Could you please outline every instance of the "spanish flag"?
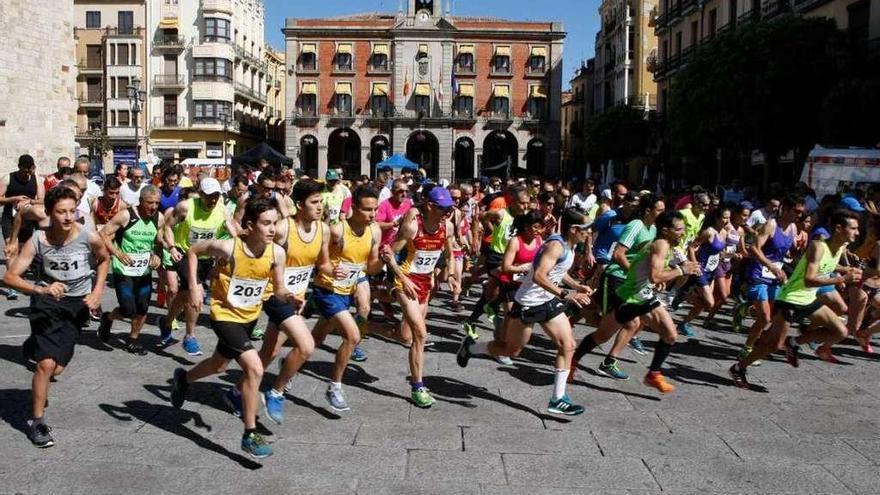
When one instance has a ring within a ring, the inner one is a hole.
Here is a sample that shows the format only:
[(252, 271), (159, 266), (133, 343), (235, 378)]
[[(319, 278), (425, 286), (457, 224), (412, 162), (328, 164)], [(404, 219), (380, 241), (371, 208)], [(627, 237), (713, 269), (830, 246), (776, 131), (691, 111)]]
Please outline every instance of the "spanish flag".
[(409, 95), (410, 89), (410, 84), (408, 70), (405, 74), (405, 79), (403, 89), (403, 93), (405, 97)]

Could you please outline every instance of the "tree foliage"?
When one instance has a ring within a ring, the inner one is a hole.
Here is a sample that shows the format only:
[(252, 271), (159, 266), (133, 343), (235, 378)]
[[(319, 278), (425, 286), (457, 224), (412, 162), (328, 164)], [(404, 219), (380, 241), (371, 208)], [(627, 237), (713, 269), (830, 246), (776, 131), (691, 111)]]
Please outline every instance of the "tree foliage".
[(639, 155), (644, 154), (650, 142), (650, 127), (643, 110), (627, 105), (617, 105), (593, 117), (587, 121), (585, 128), (585, 148), (588, 161), (592, 163), (601, 163), (610, 159), (618, 162), (622, 162)]

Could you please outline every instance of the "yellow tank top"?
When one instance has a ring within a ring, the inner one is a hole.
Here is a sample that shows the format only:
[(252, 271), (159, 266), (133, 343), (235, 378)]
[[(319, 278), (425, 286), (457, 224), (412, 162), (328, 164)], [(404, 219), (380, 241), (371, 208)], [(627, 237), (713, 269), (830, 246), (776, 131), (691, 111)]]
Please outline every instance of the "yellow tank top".
[(273, 243), (268, 243), (258, 258), (252, 258), (245, 253), (242, 240), (235, 237), (232, 259), (221, 265), (216, 276), (212, 282), (212, 296), (210, 310), (211, 320), (249, 324), (259, 318), (263, 301), (267, 298), (266, 291), (271, 279), (274, 259)]
[[(320, 254), (323, 238), (323, 223), (319, 221), (314, 222), (313, 226), (316, 230), (314, 238), (308, 243), (301, 239), (295, 222), (292, 218), (288, 220), (288, 230), (284, 279), (288, 289), (295, 295), (302, 295), (306, 293), (314, 267)], [(266, 291), (271, 296), (273, 289), (271, 281)]]
[(359, 236), (354, 234), (347, 220), (340, 221), (343, 230), (342, 245), (330, 242), (329, 253), (331, 264), (341, 266), (346, 269), (346, 276), (342, 279), (336, 279), (322, 273), (316, 278), (316, 285), (342, 295), (350, 295), (353, 291), (361, 272), (366, 266), (372, 247), (372, 230), (370, 225), (366, 226), (363, 233)]

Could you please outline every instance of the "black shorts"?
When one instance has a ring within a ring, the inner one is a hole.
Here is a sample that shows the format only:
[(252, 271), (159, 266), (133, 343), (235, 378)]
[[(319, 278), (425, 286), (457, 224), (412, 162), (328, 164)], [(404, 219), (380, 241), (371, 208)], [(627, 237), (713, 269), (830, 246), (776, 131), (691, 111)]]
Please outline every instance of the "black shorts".
[(519, 288), (521, 284), (518, 282), (511, 282), (507, 283), (503, 282), (502, 281), (500, 291), (501, 301), (509, 303), (515, 303), (514, 297)]
[(660, 301), (655, 299), (655, 300), (637, 304), (631, 303), (624, 303), (617, 307), (614, 314), (617, 322), (622, 325), (650, 312), (661, 305)]
[(503, 253), (499, 253), (489, 248), (486, 258), (486, 268), (487, 272), (492, 272), (492, 271), (501, 267), (503, 259)]
[(30, 322), (31, 334), (22, 346), (25, 357), (36, 362), (49, 358), (54, 359), (58, 365), (66, 366), (72, 358), (76, 341), (80, 332), (89, 319), (89, 311), (83, 301), (83, 297), (67, 297), (57, 300), (50, 296), (32, 295), (30, 306), (31, 313), (29, 317)]
[(510, 314), (511, 317), (521, 320), (525, 324), (543, 323), (551, 320), (557, 316), (565, 312), (567, 305), (564, 301), (558, 298), (553, 298), (552, 300), (537, 306), (526, 308), (519, 303), (514, 301)]
[(263, 310), (266, 314), (270, 323), (274, 324), (276, 327), (289, 318), (297, 314), (297, 308), (291, 303), (283, 300), (273, 295), (263, 303)]
[(798, 305), (776, 299), (773, 305), (773, 314), (782, 313), (784, 319), (791, 324), (799, 323), (803, 320), (808, 318), (824, 305), (818, 299), (807, 305)]
[[(179, 291), (188, 291), (190, 287), (186, 256), (184, 256), (179, 262), (175, 264), (175, 270), (178, 275), (179, 281)], [(197, 263), (197, 277), (199, 282), (204, 283), (208, 281), (212, 269), (214, 265), (213, 259), (199, 259)]]
[(212, 320), (212, 328), (218, 338), (216, 350), (222, 356), (227, 359), (236, 359), (245, 352), (254, 349), (250, 339), (250, 335), (258, 320), (247, 323), (242, 323)]
[(622, 285), (625, 280), (612, 276), (608, 276), (604, 271), (600, 277), (595, 297), (592, 299), (598, 302), (601, 315), (607, 314), (619, 307), (623, 302), (617, 294), (617, 289)]
[(129, 318), (136, 316), (142, 316), (147, 315), (152, 293), (152, 275), (145, 275), (138, 277), (132, 277), (116, 273), (114, 273), (112, 278), (120, 312), (124, 317)]

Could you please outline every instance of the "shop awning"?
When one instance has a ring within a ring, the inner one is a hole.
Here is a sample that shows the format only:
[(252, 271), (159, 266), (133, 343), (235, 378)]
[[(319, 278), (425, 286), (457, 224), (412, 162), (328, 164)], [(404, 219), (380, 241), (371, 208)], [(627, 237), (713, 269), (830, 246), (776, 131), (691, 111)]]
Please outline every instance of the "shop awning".
[(345, 82), (336, 83), (335, 94), (342, 95), (352, 95), (352, 84)]
[(306, 95), (317, 95), (317, 83), (311, 82), (306, 82), (302, 84), (301, 94)]
[(431, 96), (431, 85), (428, 83), (418, 83), (415, 87), (415, 92), (414, 92), (416, 96)]
[(509, 98), (510, 92), (509, 86), (505, 85), (498, 85), (494, 87), (493, 96), (497, 98)]
[(379, 82), (381, 83), (374, 83), (373, 87), (372, 96), (387, 96), (389, 92), (389, 83)]

